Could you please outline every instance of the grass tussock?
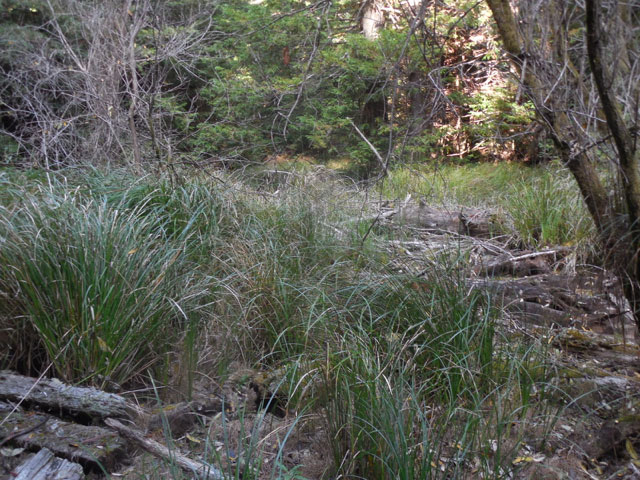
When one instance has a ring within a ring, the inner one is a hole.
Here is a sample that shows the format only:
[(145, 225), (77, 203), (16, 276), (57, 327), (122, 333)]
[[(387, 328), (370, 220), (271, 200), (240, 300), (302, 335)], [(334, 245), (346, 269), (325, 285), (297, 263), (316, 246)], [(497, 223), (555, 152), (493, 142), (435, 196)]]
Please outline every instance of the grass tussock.
[[(318, 428), (324, 428), (333, 461), (327, 475), (348, 478), (464, 478), (471, 470), (492, 478), (508, 477), (529, 419), (547, 419), (545, 388), (547, 380), (543, 348), (505, 340), (489, 296), (469, 290), (452, 265), (435, 262), (429, 274), (419, 279), (390, 269), (384, 239), (372, 230), (365, 240), (360, 219), (365, 209), (357, 191), (324, 171), (288, 175), (285, 185), (256, 192), (228, 177), (224, 182), (193, 179), (178, 185), (150, 178), (136, 180), (123, 173), (104, 174), (94, 171), (67, 178), (62, 174), (28, 184), (3, 176), (6, 192), (0, 212), (0, 293), (0, 322), (12, 341), (1, 367), (42, 369), (49, 361), (66, 381), (102, 384), (107, 378), (123, 384), (143, 383), (146, 375), (172, 382), (172, 376), (187, 378), (185, 396), (196, 373), (223, 382), (235, 362), (283, 372), (278, 389), (286, 393), (291, 411), (314, 413)], [(246, 462), (256, 479), (264, 467), (257, 437), (249, 431)], [(280, 465), (271, 469), (271, 478), (304, 478)], [(209, 461), (221, 463), (218, 451), (211, 451)]]
[(180, 338), (170, 332), (184, 330), (193, 320), (192, 313), (204, 291), (205, 283), (187, 254), (191, 233), (187, 222), (176, 235), (171, 229), (173, 225), (152, 202), (153, 195), (144, 196), (136, 207), (128, 208), (120, 204), (110, 205), (106, 198), (88, 196), (79, 190), (68, 190), (64, 183), (27, 196), (17, 204), (0, 209), (1, 264), (5, 273), (2, 282), (3, 291), (15, 293), (13, 301), (23, 313), (27, 328), (37, 331), (37, 342), (44, 348), (58, 375), (68, 381), (107, 378), (118, 383), (127, 382), (157, 363)]

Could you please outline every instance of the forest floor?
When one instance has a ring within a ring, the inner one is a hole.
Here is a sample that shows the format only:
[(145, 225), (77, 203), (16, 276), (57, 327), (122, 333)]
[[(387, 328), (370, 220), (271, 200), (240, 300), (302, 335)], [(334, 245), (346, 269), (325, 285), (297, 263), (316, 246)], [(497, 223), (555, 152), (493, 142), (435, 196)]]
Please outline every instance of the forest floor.
[[(550, 247), (537, 250), (519, 250), (508, 235), (484, 235), (480, 238), (466, 235), (453, 235), (434, 229), (433, 214), (427, 214), (426, 222), (414, 221), (414, 225), (403, 226), (413, 232), (413, 238), (402, 246), (406, 255), (398, 257), (398, 268), (405, 268), (427, 252), (436, 250), (464, 252), (465, 262), (458, 265), (470, 288), (478, 288), (490, 293), (494, 302), (502, 307), (500, 321), (513, 338), (543, 338), (549, 347), (547, 352), (555, 369), (552, 382), (556, 391), (554, 401), (557, 407), (553, 421), (532, 429), (526, 433), (521, 453), (513, 462), (523, 467), (511, 478), (580, 479), (640, 478), (640, 464), (636, 450), (640, 445), (640, 357), (635, 325), (617, 279), (597, 266), (576, 264), (576, 253), (572, 248)], [(472, 216), (463, 210), (447, 213), (461, 218)], [(430, 228), (423, 228), (430, 222)]]
[[(477, 238), (446, 230), (458, 229), (459, 212), (429, 209), (422, 216), (414, 213), (425, 207), (415, 206), (410, 221), (404, 214), (399, 225), (391, 214), (381, 218), (380, 228), (402, 229), (406, 234), (401, 241), (390, 242), (396, 268), (418, 272), (424, 267), (423, 258), (437, 252), (455, 252), (466, 259), (458, 264), (470, 287), (489, 292), (496, 303), (505, 308), (501, 321), (515, 338), (545, 338), (554, 367), (555, 409), (547, 420), (528, 431), (514, 464), (520, 467), (512, 478), (577, 479), (640, 478), (640, 464), (636, 450), (640, 451), (640, 349), (635, 339), (635, 326), (627, 311), (617, 280), (597, 267), (575, 265), (573, 249), (563, 247), (522, 251), (509, 245), (510, 239), (504, 236)], [(219, 414), (177, 439), (176, 446), (199, 457), (209, 447), (197, 439), (209, 438), (220, 451), (223, 464), (233, 473), (248, 437), (257, 434), (264, 455), (260, 478), (273, 478), (270, 466), (282, 464), (302, 478), (321, 479), (333, 462), (323, 425), (313, 413), (302, 415), (278, 407), (265, 414), (261, 403), (272, 398), (280, 405), (286, 405), (286, 399), (263, 387), (265, 380), (271, 374), (236, 365), (236, 371), (222, 387), (200, 378), (194, 398), (208, 399), (213, 395), (226, 399), (230, 407), (224, 414)], [(145, 454), (121, 471), (125, 479), (139, 479), (138, 472), (149, 468), (141, 465), (151, 459)], [(486, 478), (475, 474), (471, 465), (467, 478)], [(284, 449), (280, 448), (283, 436), (288, 437)], [(420, 289), (419, 280), (412, 288)], [(161, 439), (163, 434), (160, 429), (156, 434)]]

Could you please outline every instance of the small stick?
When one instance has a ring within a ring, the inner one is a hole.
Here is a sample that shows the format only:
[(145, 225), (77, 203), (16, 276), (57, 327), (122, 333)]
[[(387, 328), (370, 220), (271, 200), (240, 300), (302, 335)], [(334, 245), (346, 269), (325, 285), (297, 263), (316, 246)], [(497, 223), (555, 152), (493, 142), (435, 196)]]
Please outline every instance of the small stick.
[(387, 173), (388, 168), (384, 160), (381, 155), (376, 148), (367, 138), (351, 119), (348, 119), (351, 124), (359, 135), (365, 142), (372, 151), (376, 158), (382, 169), (382, 174), (386, 176), (388, 172)]
[(512, 262), (545, 255), (559, 253), (563, 252), (570, 251), (570, 248), (563, 247), (559, 247), (559, 248), (551, 250), (540, 251), (521, 255), (509, 258), (507, 261)]
[(143, 432), (132, 428), (127, 427), (118, 421), (112, 418), (106, 418), (105, 424), (114, 429), (124, 437), (140, 446), (145, 450), (157, 457), (176, 464), (186, 471), (194, 473), (200, 478), (206, 480), (223, 480), (225, 475), (213, 466), (189, 458), (175, 451), (170, 451), (166, 446), (144, 436)]

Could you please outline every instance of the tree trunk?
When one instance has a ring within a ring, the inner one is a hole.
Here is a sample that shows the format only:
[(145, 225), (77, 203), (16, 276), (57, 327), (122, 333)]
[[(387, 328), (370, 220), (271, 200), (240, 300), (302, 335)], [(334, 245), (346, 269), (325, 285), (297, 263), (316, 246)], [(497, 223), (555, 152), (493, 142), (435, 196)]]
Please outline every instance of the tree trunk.
[[(382, 90), (387, 80), (379, 77), (366, 79), (365, 83), (366, 97), (362, 106), (361, 113), (361, 120), (365, 125), (363, 129), (367, 136), (374, 136), (379, 122), (386, 120), (386, 98)], [(362, 16), (360, 20), (362, 32), (365, 38), (374, 42), (378, 37), (380, 32), (384, 26), (385, 19), (382, 7), (382, 0), (366, 0), (362, 7)], [(370, 166), (373, 168), (374, 163)]]
[(572, 146), (573, 137), (570, 123), (565, 111), (557, 111), (544, 104), (545, 92), (544, 87), (540, 85), (531, 68), (527, 69), (525, 64), (521, 60), (528, 54), (523, 49), (514, 15), (508, 0), (486, 0), (492, 13), (505, 48), (519, 76), (523, 81), (523, 86), (533, 101), (564, 163), (569, 169), (575, 178), (590, 213), (600, 232), (607, 231), (606, 224), (609, 217), (609, 203), (606, 191), (594, 167), (582, 151), (574, 152)]
[[(612, 90), (614, 83), (606, 69), (601, 46), (603, 35), (598, 3), (594, 0), (586, 0), (587, 26), (587, 47), (590, 65), (607, 125), (615, 144), (619, 163), (619, 170), (622, 181), (622, 193), (625, 200), (624, 209), (615, 208), (594, 165), (586, 154), (593, 146), (577, 141), (581, 136), (572, 124), (568, 114), (571, 110), (571, 98), (554, 99), (556, 85), (544, 83), (526, 64), (553, 62), (563, 64), (571, 71), (570, 59), (557, 53), (561, 58), (535, 58), (535, 54), (526, 50), (509, 0), (486, 0), (495, 20), (499, 34), (511, 61), (522, 81), (522, 86), (533, 102), (537, 111), (556, 147), (562, 161), (573, 175), (599, 234), (606, 267), (622, 276), (625, 296), (632, 307), (637, 326), (640, 332), (640, 293), (639, 275), (640, 271), (640, 260), (636, 254), (640, 245), (640, 236), (636, 225), (640, 218), (640, 173), (637, 168), (639, 160), (634, 143), (635, 139), (624, 123), (620, 105)], [(584, 90), (579, 87), (575, 87), (580, 92)], [(626, 214), (629, 220), (624, 220)]]
[(622, 280), (626, 298), (630, 303), (640, 333), (640, 257), (638, 253), (640, 245), (640, 231), (637, 224), (640, 219), (640, 172), (638, 168), (640, 161), (634, 137), (626, 126), (621, 112), (622, 108), (611, 89), (614, 80), (606, 68), (601, 44), (604, 34), (601, 27), (599, 2), (592, 0), (586, 0), (587, 50), (593, 77), (597, 88), (607, 124), (613, 138), (616, 147), (621, 174), (623, 192), (626, 204), (627, 213), (629, 217), (629, 228), (625, 240), (629, 246), (628, 250), (631, 256), (625, 264), (626, 268), (626, 274)]
[(384, 27), (384, 14), (380, 0), (366, 0), (365, 5), (364, 3), (361, 23), (362, 31), (365, 37), (370, 40), (374, 40), (378, 38), (380, 30)]

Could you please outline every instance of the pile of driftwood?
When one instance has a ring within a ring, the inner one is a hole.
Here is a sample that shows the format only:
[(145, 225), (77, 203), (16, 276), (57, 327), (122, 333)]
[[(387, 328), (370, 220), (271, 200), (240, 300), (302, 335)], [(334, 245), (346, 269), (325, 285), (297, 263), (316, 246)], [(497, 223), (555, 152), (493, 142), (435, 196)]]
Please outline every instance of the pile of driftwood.
[[(466, 269), (468, 287), (490, 292), (495, 303), (501, 303), (510, 314), (526, 323), (548, 326), (557, 325), (562, 327), (583, 326), (610, 333), (615, 324), (633, 324), (628, 305), (621, 294), (619, 282), (612, 276), (602, 271), (595, 275), (585, 270), (578, 275), (567, 267), (575, 258), (573, 247), (562, 246), (537, 250), (521, 250), (514, 247), (514, 236), (501, 231), (495, 221), (496, 213), (488, 210), (468, 208), (452, 209), (436, 208), (407, 200), (395, 208), (382, 209), (371, 221), (410, 229), (417, 238), (410, 241), (391, 240), (388, 247), (403, 254), (404, 260), (399, 269), (416, 271), (418, 276), (428, 273), (430, 266), (429, 259), (438, 254), (447, 254), (459, 250), (467, 253), (468, 262)], [(416, 265), (407, 268), (407, 257)]]
[[(25, 377), (9, 371), (0, 371), (0, 452), (4, 458), (24, 452), (37, 452), (3, 473), (21, 480), (75, 480), (84, 478), (84, 471), (110, 471), (125, 459), (129, 443), (183, 468), (199, 479), (223, 479), (221, 472), (207, 463), (189, 458), (145, 436), (145, 428), (161, 422), (158, 418), (121, 396), (91, 388), (69, 386), (55, 379)], [(215, 398), (210, 405), (187, 403), (173, 409), (170, 414), (163, 414), (174, 433), (188, 429), (199, 414), (211, 414), (222, 409), (222, 403)]]

